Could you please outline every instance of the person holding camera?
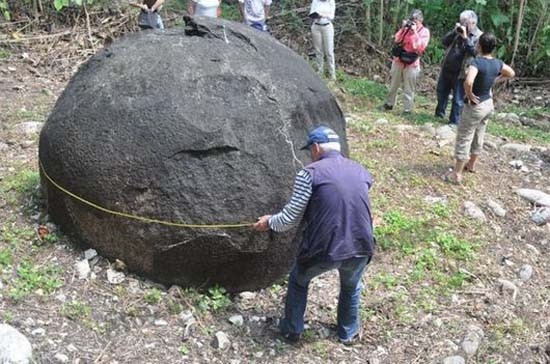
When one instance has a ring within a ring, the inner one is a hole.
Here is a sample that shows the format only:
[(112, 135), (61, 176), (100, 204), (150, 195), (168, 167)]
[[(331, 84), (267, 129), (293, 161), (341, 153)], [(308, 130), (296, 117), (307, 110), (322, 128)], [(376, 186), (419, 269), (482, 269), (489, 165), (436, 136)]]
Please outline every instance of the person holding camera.
[(455, 154), (456, 162), (453, 170), (444, 177), (446, 181), (458, 184), (462, 182), (463, 176), (463, 171), (474, 172), (477, 160), (483, 148), (485, 131), (488, 120), (494, 109), (492, 94), (492, 88), (495, 83), (504, 81), (515, 76), (514, 70), (502, 61), (493, 57), (492, 53), (496, 45), (496, 37), (490, 33), (484, 33), (479, 37), (479, 41), (476, 47), (479, 54), (469, 65), (464, 83), (466, 99), (461, 121), (458, 126), (455, 147)]
[(142, 29), (153, 29), (164, 30), (164, 27), (162, 19), (158, 13), (164, 2), (164, 0), (143, 0), (142, 3), (130, 1), (129, 4), (134, 7), (141, 9), (140, 14), (138, 18), (138, 26)]
[(462, 109), (464, 105), (464, 89), (463, 85), (466, 74), (466, 68), (476, 54), (476, 44), (482, 32), (477, 26), (477, 16), (473, 10), (465, 10), (460, 15), (460, 22), (456, 24), (455, 29), (446, 34), (442, 39), (442, 43), (447, 49), (446, 55), (443, 62), (436, 89), (438, 101), (435, 112), (435, 116), (444, 118), (450, 92), (452, 91), (453, 97), (449, 120), (451, 124), (458, 125)]
[(335, 15), (335, 0), (312, 0), (309, 16), (313, 21), (311, 28), (313, 44), (315, 51), (318, 73), (323, 76), (324, 66), (324, 58), (327, 58), (329, 74), (332, 80), (336, 80), (334, 50), (334, 28), (332, 22)]
[(394, 36), (395, 44), (392, 53), (394, 57), (391, 68), (391, 79), (390, 90), (384, 105), (384, 110), (392, 110), (395, 103), (398, 89), (402, 85), (404, 94), (403, 97), (404, 113), (411, 113), (413, 108), (415, 90), (417, 78), (420, 72), (420, 58), (429, 43), (430, 33), (428, 29), (423, 24), (423, 15), (421, 10), (417, 9), (412, 12), (409, 19), (403, 21), (403, 26)]

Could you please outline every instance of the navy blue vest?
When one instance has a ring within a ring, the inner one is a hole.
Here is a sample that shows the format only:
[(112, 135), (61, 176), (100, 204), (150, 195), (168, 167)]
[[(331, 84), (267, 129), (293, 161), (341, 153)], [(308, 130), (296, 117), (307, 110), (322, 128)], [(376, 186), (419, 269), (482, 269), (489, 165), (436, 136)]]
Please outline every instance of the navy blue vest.
[(372, 184), (372, 176), (366, 169), (359, 164), (344, 157), (339, 152), (331, 151), (322, 155), (321, 159), (305, 167), (312, 177), (312, 195), (304, 215), (304, 225), (303, 237), (298, 256), (298, 263), (306, 265), (310, 265), (320, 262), (331, 262), (343, 260), (354, 257), (372, 256), (374, 252), (374, 240), (370, 208), (369, 191)]

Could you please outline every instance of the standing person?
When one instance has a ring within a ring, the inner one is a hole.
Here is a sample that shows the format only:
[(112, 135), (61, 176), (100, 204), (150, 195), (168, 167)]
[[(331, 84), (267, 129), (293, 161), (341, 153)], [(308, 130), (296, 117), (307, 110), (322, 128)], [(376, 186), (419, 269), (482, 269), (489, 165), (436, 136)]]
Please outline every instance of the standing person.
[(450, 123), (456, 125), (459, 123), (462, 110), (464, 103), (464, 81), (466, 74), (465, 70), (473, 58), (476, 54), (476, 44), (482, 32), (477, 26), (477, 16), (473, 10), (465, 10), (460, 15), (459, 21), (453, 30), (446, 34), (442, 39), (443, 45), (447, 48), (447, 52), (443, 62), (437, 85), (437, 104), (435, 112), (435, 116), (444, 118), (449, 95), (452, 91), (453, 96), (452, 105), (450, 113)]
[(456, 161), (453, 171), (444, 177), (448, 182), (461, 183), (463, 170), (474, 172), (477, 159), (482, 150), (485, 131), (488, 119), (494, 108), (492, 96), (492, 87), (495, 82), (500, 82), (515, 76), (514, 70), (500, 60), (493, 58), (492, 53), (496, 45), (496, 37), (490, 33), (485, 33), (480, 36), (477, 46), (478, 56), (472, 61), (468, 69), (464, 85), (466, 97), (466, 103), (462, 115), (462, 120), (458, 126), (455, 147), (455, 155)]
[(401, 55), (394, 57), (391, 68), (391, 79), (390, 90), (384, 105), (384, 110), (391, 110), (396, 102), (397, 92), (402, 84), (404, 94), (403, 97), (404, 113), (411, 113), (413, 109), (414, 96), (417, 79), (420, 72), (420, 58), (429, 43), (430, 33), (428, 29), (423, 24), (423, 15), (421, 10), (415, 9), (408, 20), (404, 20), (402, 28), (395, 34), (394, 39), (395, 43), (402, 43), (402, 50)]
[(249, 25), (256, 29), (263, 31), (268, 31), (267, 22), (269, 15), (269, 11), (272, 0), (239, 0), (241, 12), (242, 13), (245, 24)]
[(217, 18), (220, 14), (221, 9), (220, 8), (221, 4), (221, 0), (189, 0), (188, 13), (192, 16), (202, 16), (206, 17)]
[(134, 2), (130, 2), (130, 5), (141, 9), (140, 19), (144, 19), (147, 20), (152, 18), (147, 14), (149, 13), (153, 13), (156, 19), (155, 24), (148, 24), (150, 23), (145, 24), (146, 22), (142, 23), (140, 22), (140, 27), (145, 28), (151, 28), (160, 30), (164, 30), (164, 27), (162, 19), (158, 12), (165, 0), (143, 0), (143, 3)]
[(311, 28), (313, 42), (319, 74), (323, 75), (324, 67), (324, 57), (326, 56), (329, 70), (330, 78), (336, 80), (334, 50), (334, 28), (332, 22), (334, 20), (335, 12), (335, 0), (312, 0), (309, 16), (313, 21)]
[(369, 190), (372, 185), (372, 176), (363, 166), (344, 157), (340, 152), (339, 136), (332, 130), (322, 126), (310, 131), (306, 145), (302, 149), (309, 149), (313, 162), (300, 171), (295, 178), (294, 189), (290, 201), (278, 214), (261, 216), (253, 228), (259, 231), (285, 231), (302, 220), (302, 214), (305, 227), (296, 262), (290, 274), (284, 314), (279, 326), (282, 334), (287, 340), (295, 342), (299, 340), (304, 329), (304, 315), (307, 302), (308, 287), (311, 279), (327, 271), (337, 269), (340, 277), (340, 290), (337, 313), (338, 335), (340, 341), (345, 344), (351, 344), (358, 340), (360, 335), (360, 323), (358, 312), (362, 286), (361, 281), (362, 275), (374, 252), (374, 242), (369, 194)]

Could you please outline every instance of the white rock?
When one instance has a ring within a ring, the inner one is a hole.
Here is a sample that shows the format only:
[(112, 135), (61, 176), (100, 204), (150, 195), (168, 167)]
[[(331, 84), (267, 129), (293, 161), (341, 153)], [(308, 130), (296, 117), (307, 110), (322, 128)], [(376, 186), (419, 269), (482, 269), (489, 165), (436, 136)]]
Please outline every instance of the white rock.
[(483, 146), (484, 149), (488, 151), (492, 151), (498, 149), (498, 145), (492, 141), (486, 140), (485, 139)]
[(445, 358), (442, 363), (445, 364), (465, 364), (465, 360), (463, 357), (459, 356), (452, 356)]
[(89, 260), (84, 259), (84, 260), (79, 261), (75, 264), (76, 272), (77, 270), (77, 275), (79, 279), (86, 279), (90, 273), (91, 271), (88, 261)]
[(179, 315), (179, 317), (182, 321), (183, 325), (185, 325), (189, 322), (194, 321), (194, 317), (192, 312), (188, 310), (186, 311), (182, 311)]
[(36, 329), (32, 331), (31, 330), (31, 335), (36, 336), (41, 336), (45, 335), (46, 332), (44, 328), (38, 328)]
[(509, 165), (516, 169), (521, 169), (519, 168), (523, 167), (523, 161), (519, 160), (513, 160), (509, 162)]
[(550, 208), (548, 207), (544, 207), (537, 209), (531, 216), (531, 220), (536, 224), (540, 226), (544, 225), (550, 222)]
[(19, 132), (27, 135), (31, 135), (38, 134), (42, 128), (44, 123), (40, 122), (24, 122), (17, 125), (16, 128)]
[(125, 278), (125, 276), (123, 272), (119, 272), (112, 269), (113, 268), (108, 268), (107, 273), (107, 278), (110, 284), (119, 284), (123, 282)]
[(486, 204), (488, 207), (496, 216), (501, 217), (505, 217), (506, 213), (506, 211), (501, 205), (494, 201), (489, 199), (489, 200), (486, 201)]
[(78, 349), (72, 344), (70, 344), (67, 346), (67, 350), (70, 352), (76, 352)]
[(518, 276), (521, 280), (525, 282), (529, 280), (531, 277), (533, 273), (533, 267), (527, 263), (520, 268), (518, 272)]
[(381, 118), (382, 119), (378, 119), (375, 121), (375, 125), (385, 125), (389, 123), (387, 119)]
[(84, 252), (84, 256), (86, 260), (90, 260), (94, 258), (98, 255), (97, 251), (94, 249), (89, 249)]
[(453, 128), (448, 125), (444, 125), (437, 128), (435, 132), (436, 134), (436, 138), (438, 141), (439, 146), (443, 146), (451, 143), (455, 141), (456, 137), (456, 133)]
[(522, 126), (520, 119), (520, 118), (517, 114), (513, 113), (498, 113), (495, 115), (495, 119), (500, 122), (518, 126)]
[(244, 291), (239, 294), (239, 297), (244, 300), (252, 300), (256, 298), (256, 294), (257, 293), (248, 291)]
[(3, 152), (9, 149), (9, 146), (6, 144), (2, 142), (0, 142), (0, 152)]
[(224, 350), (228, 348), (229, 348), (230, 344), (229, 338), (228, 337), (224, 332), (220, 331), (219, 331), (215, 334), (214, 347), (221, 350)]
[(507, 143), (509, 144), (505, 144), (500, 147), (501, 149), (502, 150), (508, 153), (515, 153), (520, 154), (527, 153), (531, 150), (531, 146), (526, 144)]
[(243, 316), (241, 315), (232, 315), (228, 320), (234, 325), (239, 327), (243, 325), (244, 321)]
[(433, 205), (438, 204), (446, 205), (447, 203), (447, 199), (446, 197), (434, 196), (425, 196), (424, 198), (424, 202), (429, 205)]
[(465, 214), (471, 218), (482, 222), (486, 221), (486, 219), (485, 215), (481, 209), (474, 203), (470, 201), (465, 201), (464, 206)]
[(32, 348), (28, 339), (16, 329), (9, 325), (4, 324), (0, 324), (0, 363), (13, 364), (26, 364), (31, 362), (32, 356)]
[(461, 345), (464, 351), (468, 357), (474, 356), (478, 349), (484, 334), (482, 329), (474, 325), (470, 325), (468, 328), (468, 331)]
[(514, 300), (514, 302), (516, 298), (518, 293), (518, 289), (516, 285), (511, 282), (507, 280), (502, 279), (498, 279), (497, 282), (501, 291), (504, 293), (505, 292), (510, 292), (512, 296), (512, 300)]
[(550, 196), (546, 193), (539, 190), (522, 188), (524, 189), (518, 189), (514, 192), (521, 197), (528, 200), (532, 203), (543, 206), (547, 206), (550, 207)]
[(428, 134), (431, 136), (435, 136), (436, 134), (436, 130), (432, 123), (427, 123), (422, 125), (418, 128), (423, 132)]
[(154, 323), (155, 326), (167, 326), (168, 324), (168, 322), (162, 319), (157, 319), (159, 320), (155, 320)]
[(407, 125), (402, 124), (398, 125), (395, 125), (394, 128), (395, 129), (399, 132), (402, 133), (406, 131), (412, 130), (413, 128), (413, 126), (411, 125)]
[(54, 357), (55, 358), (57, 362), (62, 363), (67, 363), (69, 360), (68, 356), (61, 353), (57, 353)]

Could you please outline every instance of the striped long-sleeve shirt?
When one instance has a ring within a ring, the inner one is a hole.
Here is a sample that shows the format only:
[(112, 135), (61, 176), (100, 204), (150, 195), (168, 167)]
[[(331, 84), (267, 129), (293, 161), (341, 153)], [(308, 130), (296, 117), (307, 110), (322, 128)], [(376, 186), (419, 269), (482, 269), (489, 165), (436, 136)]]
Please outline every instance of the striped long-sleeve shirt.
[(310, 174), (307, 170), (302, 170), (297, 173), (294, 184), (293, 192), (289, 203), (278, 213), (272, 216), (269, 220), (269, 225), (271, 229), (277, 232), (281, 232), (287, 230), (291, 227), (299, 222), (305, 211), (312, 193), (312, 179)]

